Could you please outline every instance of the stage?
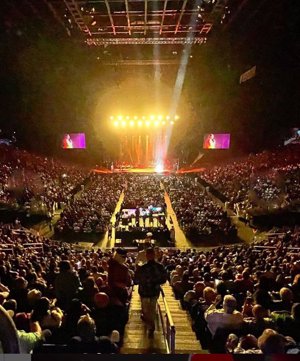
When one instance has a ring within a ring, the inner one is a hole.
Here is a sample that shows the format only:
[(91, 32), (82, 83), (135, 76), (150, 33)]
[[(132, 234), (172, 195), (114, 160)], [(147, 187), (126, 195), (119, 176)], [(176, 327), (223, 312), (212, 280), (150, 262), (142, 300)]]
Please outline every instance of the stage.
[(194, 173), (198, 173), (202, 172), (206, 169), (204, 168), (186, 168), (177, 170), (167, 169), (158, 169), (154, 167), (150, 167), (132, 168), (126, 167), (128, 168), (117, 168), (113, 170), (105, 169), (104, 168), (100, 169), (92, 169), (93, 172), (101, 174), (113, 174), (125, 173), (153, 174), (181, 174)]

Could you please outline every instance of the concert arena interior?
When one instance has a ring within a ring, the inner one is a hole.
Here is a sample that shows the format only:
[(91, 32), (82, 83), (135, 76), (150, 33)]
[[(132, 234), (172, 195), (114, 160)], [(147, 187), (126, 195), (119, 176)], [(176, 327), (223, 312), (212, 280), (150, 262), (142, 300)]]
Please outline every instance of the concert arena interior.
[(0, 0), (0, 80), (0, 353), (26, 355), (35, 360), (59, 358), (114, 354), (122, 358), (132, 354), (167, 355), (175, 354), (188, 360), (212, 360), (213, 354), (219, 354), (219, 360), (234, 360), (248, 353), (250, 360), (300, 355), (300, 43), (300, 1), (230, 0)]

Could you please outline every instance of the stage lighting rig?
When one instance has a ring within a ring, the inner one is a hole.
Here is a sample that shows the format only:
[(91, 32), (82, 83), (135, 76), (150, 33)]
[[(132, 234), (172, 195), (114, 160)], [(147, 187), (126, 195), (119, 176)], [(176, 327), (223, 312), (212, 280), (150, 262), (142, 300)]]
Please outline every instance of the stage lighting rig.
[(150, 114), (152, 115), (146, 116), (124, 116), (120, 115), (116, 116), (110, 116), (110, 120), (111, 120), (114, 127), (117, 128), (121, 127), (124, 128), (128, 126), (132, 129), (137, 127), (142, 128), (142, 127), (151, 128), (155, 128), (157, 129), (163, 127), (169, 126), (173, 126), (178, 119), (179, 119), (179, 115), (172, 116), (166, 115), (168, 116)]

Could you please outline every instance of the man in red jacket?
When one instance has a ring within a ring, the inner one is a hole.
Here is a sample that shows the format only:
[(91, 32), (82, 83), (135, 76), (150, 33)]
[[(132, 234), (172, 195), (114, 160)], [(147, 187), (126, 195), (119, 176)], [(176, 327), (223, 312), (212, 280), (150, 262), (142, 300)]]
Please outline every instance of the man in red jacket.
[(131, 284), (131, 278), (128, 267), (125, 264), (127, 251), (121, 248), (117, 248), (113, 256), (108, 262), (108, 285), (110, 289), (110, 296), (119, 300), (123, 304), (127, 303), (128, 298), (128, 294), (127, 289)]

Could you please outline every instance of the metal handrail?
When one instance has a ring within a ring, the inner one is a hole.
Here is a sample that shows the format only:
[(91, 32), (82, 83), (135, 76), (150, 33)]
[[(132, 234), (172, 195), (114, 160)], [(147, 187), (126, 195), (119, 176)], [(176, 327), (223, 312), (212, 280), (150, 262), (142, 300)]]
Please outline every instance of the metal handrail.
[(160, 319), (162, 325), (162, 329), (164, 340), (165, 341), (167, 354), (170, 354), (170, 351), (169, 346), (167, 340), (167, 334), (163, 316), (161, 307), (159, 303), (158, 302), (157, 306)]
[(164, 319), (160, 305), (158, 303), (158, 308), (161, 320), (163, 331), (163, 333), (166, 345), (167, 353), (170, 354), (174, 354), (175, 352), (175, 339), (176, 331), (172, 316), (167, 303), (164, 292), (161, 288), (161, 294), (165, 309), (165, 322), (164, 324)]

